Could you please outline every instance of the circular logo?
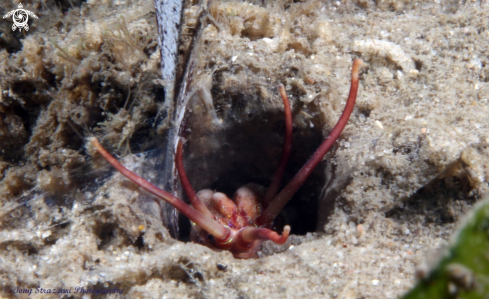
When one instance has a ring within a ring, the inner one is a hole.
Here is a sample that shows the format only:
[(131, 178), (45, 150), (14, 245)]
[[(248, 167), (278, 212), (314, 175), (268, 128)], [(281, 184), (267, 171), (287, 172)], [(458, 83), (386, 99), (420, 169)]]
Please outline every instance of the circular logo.
[(15, 25), (19, 28), (22, 28), (26, 26), (28, 21), (28, 16), (25, 10), (21, 9), (18, 9), (14, 11), (13, 16), (13, 21)]

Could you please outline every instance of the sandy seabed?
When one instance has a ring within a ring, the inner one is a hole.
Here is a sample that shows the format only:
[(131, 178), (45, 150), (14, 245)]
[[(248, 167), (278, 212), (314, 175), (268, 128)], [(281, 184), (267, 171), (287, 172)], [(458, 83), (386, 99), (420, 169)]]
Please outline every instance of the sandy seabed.
[[(160, 219), (162, 206), (142, 198), (136, 187), (104, 166), (83, 138), (94, 133), (109, 151), (120, 156), (155, 148), (166, 132), (164, 92), (159, 76), (159, 52), (156, 41), (157, 31), (152, 1), (31, 1), (23, 5), (40, 17), (31, 21), (28, 33), (11, 32), (11, 22), (3, 19), (0, 24), (0, 271), (0, 297), (27, 297), (21, 290), (31, 290), (36, 297), (59, 298), (58, 293), (35, 293), (38, 287), (54, 292), (69, 290), (65, 298), (120, 297), (121, 293), (105, 294), (99, 292), (120, 290), (126, 298), (398, 298), (414, 284), (416, 268), (419, 274), (436, 259), (436, 253), (446, 245), (463, 214), (487, 191), (489, 106), (489, 6), (483, 1), (213, 1), (209, 6), (209, 17), (203, 19), (201, 39), (192, 44), (199, 49), (192, 89), (197, 100), (212, 100), (216, 119), (224, 121), (212, 134), (227, 133), (223, 140), (197, 130), (189, 145), (186, 167), (197, 190), (212, 182), (197, 163), (220, 150), (240, 129), (253, 139), (253, 147), (244, 138), (227, 145), (227, 151), (247, 150), (236, 159), (238, 165), (255, 158), (257, 180), (267, 180), (278, 160), (281, 146), (281, 103), (276, 84), (285, 83), (294, 113), (295, 154), (300, 157), (291, 162), (296, 169), (314, 149), (317, 136), (327, 136), (343, 109), (349, 88), (352, 59), (363, 59), (357, 105), (343, 134), (307, 189), (317, 191), (297, 195), (296, 206), (307, 206), (310, 212), (288, 208), (286, 217), (294, 221), (292, 232), (310, 217), (314, 224), (282, 246), (265, 244), (257, 259), (237, 260), (228, 252), (215, 252), (200, 245), (173, 240)], [(190, 43), (185, 39), (197, 30), (198, 4), (186, 3), (182, 54)], [(128, 156), (123, 162), (150, 176), (158, 169), (143, 168), (145, 156)], [(0, 9), (2, 15), (17, 7), (18, 0), (5, 2)], [(256, 151), (250, 149), (265, 143), (275, 144)], [(220, 175), (227, 174), (216, 166), (208, 166)], [(74, 293), (76, 287), (91, 291)]]

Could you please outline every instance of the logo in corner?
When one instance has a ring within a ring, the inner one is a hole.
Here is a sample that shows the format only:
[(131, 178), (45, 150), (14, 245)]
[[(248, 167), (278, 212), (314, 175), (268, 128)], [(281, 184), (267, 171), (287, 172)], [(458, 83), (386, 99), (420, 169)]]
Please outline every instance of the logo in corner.
[(3, 19), (5, 19), (11, 16), (12, 16), (13, 23), (12, 30), (14, 31), (18, 28), (20, 32), (24, 27), (25, 31), (29, 31), (28, 21), (28, 17), (30, 16), (36, 19), (38, 18), (34, 13), (28, 10), (23, 9), (23, 5), (20, 3), (18, 6), (18, 8), (9, 12), (5, 15), (4, 14)]

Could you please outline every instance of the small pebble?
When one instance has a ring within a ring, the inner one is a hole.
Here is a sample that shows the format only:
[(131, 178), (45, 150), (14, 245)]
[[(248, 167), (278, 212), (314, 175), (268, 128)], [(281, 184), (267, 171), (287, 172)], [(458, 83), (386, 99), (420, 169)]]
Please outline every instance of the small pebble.
[(227, 266), (223, 264), (218, 263), (217, 266), (218, 270), (223, 271), (227, 271)]

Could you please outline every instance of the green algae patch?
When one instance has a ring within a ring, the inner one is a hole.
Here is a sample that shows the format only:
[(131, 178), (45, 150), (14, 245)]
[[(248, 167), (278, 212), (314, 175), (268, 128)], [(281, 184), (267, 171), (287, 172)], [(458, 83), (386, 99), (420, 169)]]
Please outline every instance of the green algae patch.
[(489, 293), (489, 197), (485, 198), (468, 218), (455, 237), (451, 246), (434, 268), (432, 268), (428, 275), (420, 280), (414, 288), (403, 297), (403, 299), (419, 299), (428, 298), (432, 299), (441, 298), (486, 298)]

